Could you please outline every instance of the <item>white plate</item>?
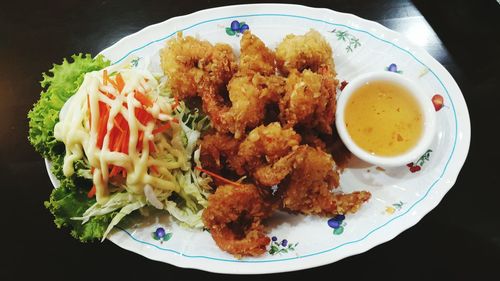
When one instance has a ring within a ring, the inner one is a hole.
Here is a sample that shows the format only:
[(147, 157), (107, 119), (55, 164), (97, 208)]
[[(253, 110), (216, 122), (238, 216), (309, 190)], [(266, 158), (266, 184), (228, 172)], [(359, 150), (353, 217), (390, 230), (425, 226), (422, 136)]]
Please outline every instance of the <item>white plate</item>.
[[(418, 163), (422, 170), (413, 173), (406, 167), (383, 171), (370, 166), (346, 169), (341, 178), (341, 188), (345, 191), (366, 189), (373, 193), (372, 199), (353, 215), (348, 215), (336, 231), (328, 225), (328, 218), (295, 216), (280, 213), (271, 219), (269, 231), (270, 236), (277, 236), (277, 245), (284, 239), (288, 240), (287, 251), (282, 250), (273, 254), (267, 253), (261, 257), (237, 259), (219, 249), (207, 232), (183, 229), (167, 216), (153, 216), (137, 225), (114, 231), (109, 239), (121, 247), (149, 258), (178, 266), (223, 273), (267, 273), (297, 270), (331, 263), (343, 258), (366, 251), (375, 246), (390, 240), (403, 231), (417, 223), (422, 217), (436, 206), (454, 183), (467, 155), (470, 141), (470, 122), (467, 108), (460, 90), (448, 72), (424, 50), (411, 43), (401, 35), (373, 22), (349, 14), (339, 13), (331, 10), (292, 5), (263, 4), (232, 6), (205, 10), (150, 26), (121, 40), (101, 53), (115, 63), (130, 60), (134, 67), (149, 64), (158, 67), (159, 63), (158, 50), (163, 47), (165, 42), (179, 31), (212, 42), (224, 42), (230, 44), (237, 53), (239, 46), (240, 34), (228, 35), (226, 29), (233, 20), (243, 21), (249, 25), (251, 31), (258, 36), (270, 47), (275, 47), (287, 33), (302, 34), (312, 28), (318, 30), (332, 46), (339, 80), (348, 80), (364, 72), (386, 69), (390, 64), (396, 64), (400, 73), (418, 82), (426, 91), (429, 99), (437, 93), (444, 98), (444, 107), (437, 112), (437, 135), (430, 148), (431, 152)], [(163, 227), (171, 236), (168, 241), (155, 240), (152, 234), (158, 227)], [(279, 246), (273, 250), (279, 250), (286, 247)]]

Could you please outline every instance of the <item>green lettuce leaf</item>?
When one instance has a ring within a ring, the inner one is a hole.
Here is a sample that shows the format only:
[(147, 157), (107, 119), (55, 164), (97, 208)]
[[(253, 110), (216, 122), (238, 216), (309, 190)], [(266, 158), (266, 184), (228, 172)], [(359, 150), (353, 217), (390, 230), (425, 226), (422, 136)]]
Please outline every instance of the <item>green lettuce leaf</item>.
[(64, 59), (62, 64), (53, 66), (48, 73), (44, 73), (41, 85), (44, 89), (39, 100), (28, 114), (29, 122), (29, 140), (37, 152), (52, 162), (51, 172), (60, 180), (60, 187), (53, 190), (49, 201), (45, 202), (45, 205), (55, 217), (55, 224), (59, 227), (70, 227), (72, 236), (83, 241), (89, 241), (101, 238), (116, 212), (92, 218), (85, 224), (71, 219), (73, 217), (79, 217), (91, 206), (95, 203), (95, 199), (88, 199), (87, 194), (92, 184), (88, 179), (90, 170), (88, 164), (83, 161), (75, 161), (75, 170), (79, 172), (69, 178), (65, 177), (62, 170), (65, 151), (64, 144), (54, 139), (54, 127), (59, 119), (59, 112), (67, 100), (74, 95), (83, 81), (85, 73), (101, 69), (111, 64), (102, 55), (92, 59), (90, 54), (84, 55), (80, 54), (71, 56), (72, 62)]
[(102, 238), (106, 230), (116, 212), (112, 212), (107, 214), (90, 218), (85, 224), (78, 220), (73, 220), (71, 218), (80, 216), (91, 206), (95, 203), (95, 199), (89, 199), (87, 196), (87, 191), (77, 188), (73, 179), (69, 178), (61, 181), (61, 186), (53, 190), (49, 200), (45, 202), (45, 207), (49, 209), (54, 216), (56, 226), (60, 228), (65, 227), (69, 227), (71, 230), (71, 235), (83, 242), (93, 241)]
[(40, 84), (44, 89), (39, 100), (28, 114), (29, 122), (29, 140), (37, 152), (47, 159), (52, 160), (56, 157), (64, 154), (64, 145), (60, 142), (56, 141), (53, 134), (54, 127), (59, 119), (59, 112), (65, 103), (77, 90), (82, 83), (85, 73), (102, 69), (111, 63), (102, 56), (98, 56), (93, 59), (90, 54), (80, 55), (72, 55), (72, 62), (64, 59), (61, 65), (54, 65), (52, 69), (47, 73), (42, 73), (43, 79)]

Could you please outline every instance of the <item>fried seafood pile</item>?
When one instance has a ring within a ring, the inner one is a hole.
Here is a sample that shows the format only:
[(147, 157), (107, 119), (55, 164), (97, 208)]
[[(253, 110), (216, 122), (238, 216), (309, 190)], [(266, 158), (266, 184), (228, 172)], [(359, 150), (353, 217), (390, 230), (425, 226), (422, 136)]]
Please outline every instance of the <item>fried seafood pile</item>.
[(214, 178), (215, 192), (209, 198), (208, 205), (203, 214), (203, 222), (220, 248), (236, 256), (257, 256), (263, 254), (270, 241), (265, 232), (264, 220), (278, 210), (294, 213), (328, 216), (356, 212), (371, 195), (365, 191), (349, 193), (333, 192), (339, 185), (339, 168), (335, 161), (343, 163), (348, 156), (332, 129), (335, 115), (337, 83), (331, 47), (317, 31), (312, 30), (304, 35), (287, 35), (274, 51), (270, 49), (256, 36), (247, 31), (243, 35), (240, 42), (241, 52), (238, 63), (229, 45), (211, 43), (180, 34), (168, 42), (161, 54), (162, 67), (169, 80), (169, 86), (176, 97), (191, 104), (199, 104), (204, 113), (209, 116), (213, 128), (202, 137), (200, 158), (203, 169), (233, 180), (244, 177), (242, 184)]

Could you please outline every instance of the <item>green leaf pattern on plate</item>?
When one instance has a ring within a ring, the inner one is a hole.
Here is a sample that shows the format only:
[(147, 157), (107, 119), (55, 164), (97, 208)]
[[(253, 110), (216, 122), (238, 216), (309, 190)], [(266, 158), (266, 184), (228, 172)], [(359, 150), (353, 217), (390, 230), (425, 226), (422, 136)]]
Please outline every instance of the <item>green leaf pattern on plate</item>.
[(359, 39), (347, 31), (343, 30), (334, 29), (329, 32), (332, 33), (336, 36), (336, 40), (342, 41), (347, 43), (346, 49), (347, 53), (355, 51), (353, 50), (361, 46), (361, 43)]
[(290, 252), (295, 251), (295, 250), (299, 243), (288, 243), (288, 240), (284, 239), (279, 242), (276, 236), (273, 236), (271, 241), (270, 248), (268, 252), (271, 255), (281, 254), (285, 254)]

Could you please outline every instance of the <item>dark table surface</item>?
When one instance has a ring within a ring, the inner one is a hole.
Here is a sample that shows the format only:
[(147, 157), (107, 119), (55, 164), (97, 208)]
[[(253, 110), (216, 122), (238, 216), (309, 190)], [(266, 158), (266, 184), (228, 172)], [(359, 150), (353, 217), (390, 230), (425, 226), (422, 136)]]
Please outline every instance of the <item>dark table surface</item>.
[[(92, 1), (53, 1), (52, 5), (41, 1), (4, 1), (0, 8), (0, 156), (2, 226), (1, 255), (8, 261), (0, 263), (0, 276), (18, 280), (33, 275), (43, 279), (109, 279), (166, 280), (174, 278), (236, 278), (180, 268), (149, 260), (137, 254), (123, 250), (110, 242), (82, 244), (54, 226), (52, 216), (43, 206), (52, 188), (41, 158), (27, 142), (28, 121), (25, 115), (39, 96), (41, 73), (63, 58), (79, 52), (96, 54), (122, 37), (135, 32), (151, 24), (206, 8), (238, 3), (241, 1)], [(498, 106), (500, 102), (499, 84), (500, 74), (500, 4), (493, 0), (465, 1), (388, 1), (331, 0), (327, 1), (295, 1), (300, 4), (328, 8), (357, 15), (366, 19), (378, 22), (411, 38), (420, 35), (412, 32), (414, 25), (423, 26), (427, 37), (423, 47), (451, 73), (463, 92), (471, 117), (472, 139), (468, 158), (454, 186), (438, 206), (416, 225), (389, 242), (378, 246), (365, 253), (317, 268), (267, 277), (272, 278), (333, 278), (342, 280), (376, 278), (383, 280), (470, 279), (497, 279), (500, 272), (500, 187), (498, 163), (500, 156), (496, 134), (499, 128)]]

